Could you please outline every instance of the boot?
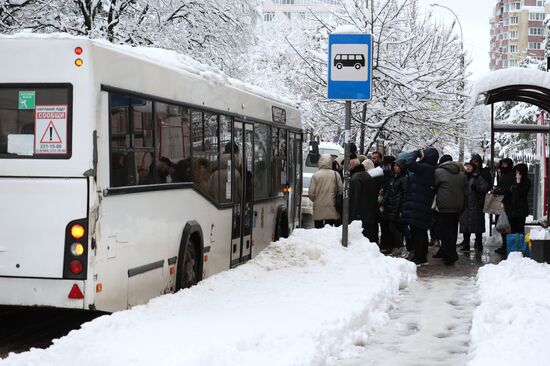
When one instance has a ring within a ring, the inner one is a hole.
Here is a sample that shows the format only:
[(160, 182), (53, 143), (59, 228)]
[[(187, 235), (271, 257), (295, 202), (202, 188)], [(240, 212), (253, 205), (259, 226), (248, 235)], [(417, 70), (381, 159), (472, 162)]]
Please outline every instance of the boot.
[(469, 252), (470, 250), (470, 245), (469, 241), (467, 241), (463, 242), (460, 246), (460, 249), (458, 249), (462, 252)]
[(480, 241), (476, 240), (475, 245), (475, 247), (474, 245), (476, 251), (481, 252), (483, 251), (483, 248), (482, 241)]

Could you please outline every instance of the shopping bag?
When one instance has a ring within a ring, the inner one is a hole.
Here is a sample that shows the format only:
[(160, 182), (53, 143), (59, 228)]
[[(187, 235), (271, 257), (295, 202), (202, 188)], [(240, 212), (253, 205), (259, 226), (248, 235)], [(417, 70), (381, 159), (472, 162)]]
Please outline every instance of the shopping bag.
[(485, 195), (485, 199), (483, 208), (483, 212), (490, 214), (496, 215), (500, 215), (504, 210), (504, 206), (502, 202), (504, 196), (502, 195), (491, 194), (490, 192)]
[(506, 237), (506, 241), (507, 253), (514, 252), (521, 252), (524, 257), (530, 257), (530, 250), (528, 244), (525, 239), (525, 235), (517, 233), (515, 234), (508, 234)]
[(506, 212), (503, 211), (500, 215), (497, 222), (495, 227), (496, 231), (497, 231), (502, 234), (506, 234), (511, 232), (511, 228)]

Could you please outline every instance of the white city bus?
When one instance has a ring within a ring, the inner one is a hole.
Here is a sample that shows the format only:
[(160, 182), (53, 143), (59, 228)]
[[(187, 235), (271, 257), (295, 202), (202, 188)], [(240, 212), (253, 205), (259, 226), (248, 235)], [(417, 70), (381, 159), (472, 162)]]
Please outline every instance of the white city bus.
[(299, 111), (292, 105), (214, 71), (171, 51), (139, 49), (66, 36), (47, 36), (0, 37), (0, 203), (0, 305), (40, 306), (115, 311), (146, 302), (150, 298), (193, 285), (204, 277), (243, 264), (275, 239), (289, 234), (298, 223), (301, 186), (302, 132)]

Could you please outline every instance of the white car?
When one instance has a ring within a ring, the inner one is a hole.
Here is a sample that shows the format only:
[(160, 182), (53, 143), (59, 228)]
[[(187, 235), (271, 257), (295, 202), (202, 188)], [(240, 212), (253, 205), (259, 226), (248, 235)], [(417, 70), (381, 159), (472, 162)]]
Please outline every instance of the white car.
[[(311, 151), (307, 151), (305, 155), (306, 157), (303, 163), (303, 188), (301, 204), (301, 211), (302, 215), (313, 215), (313, 205), (312, 201), (308, 198), (308, 191), (310, 182), (313, 175), (318, 169), (317, 163), (312, 163), (310, 156)], [(328, 142), (322, 142), (318, 144), (319, 154), (329, 154), (335, 158), (340, 155), (344, 155), (344, 149), (340, 146), (334, 143)]]

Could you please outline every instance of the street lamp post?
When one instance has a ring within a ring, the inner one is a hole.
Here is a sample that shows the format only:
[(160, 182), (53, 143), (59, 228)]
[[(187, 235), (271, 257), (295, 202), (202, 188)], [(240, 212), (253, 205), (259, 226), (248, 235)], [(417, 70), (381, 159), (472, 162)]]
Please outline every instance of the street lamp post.
[[(463, 30), (459, 18), (455, 12), (450, 8), (446, 6), (437, 3), (433, 3), (429, 5), (432, 7), (440, 7), (445, 9), (451, 12), (455, 18), (459, 26), (461, 38), (461, 44), (460, 42), (461, 52), (461, 57), (460, 62), (461, 66), (462, 80), (459, 85), (459, 90), (464, 93), (464, 82), (465, 66), (464, 43)], [(464, 120), (462, 119), (458, 126), (459, 144), (459, 154), (458, 161), (464, 161)], [(464, 109), (464, 101), (461, 97), (462, 104)]]

